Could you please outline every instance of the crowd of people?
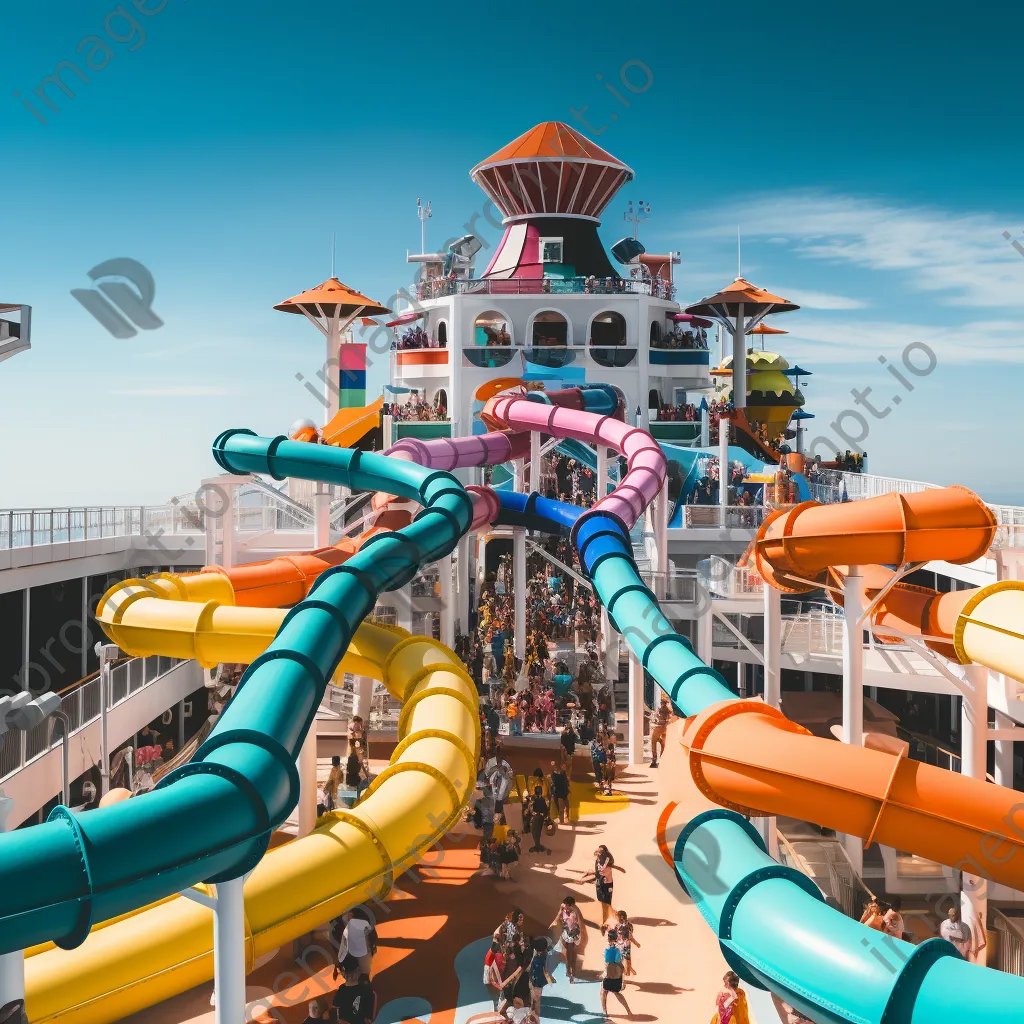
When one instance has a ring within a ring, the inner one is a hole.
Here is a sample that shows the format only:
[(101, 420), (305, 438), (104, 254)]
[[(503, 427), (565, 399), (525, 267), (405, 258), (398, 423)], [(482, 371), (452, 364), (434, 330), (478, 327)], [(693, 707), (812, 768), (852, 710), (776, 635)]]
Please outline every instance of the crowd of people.
[[(483, 962), (482, 979), (497, 1014), (517, 1024), (540, 1024), (545, 989), (554, 982), (550, 960), (555, 946), (560, 943), (568, 984), (576, 984), (587, 941), (584, 918), (574, 895), (566, 893), (546, 930), (537, 929), (540, 934), (530, 934), (525, 913), (518, 907), (511, 908), (495, 929)], [(624, 993), (625, 983), (639, 974), (634, 965), (633, 949), (642, 947), (627, 911), (613, 909), (614, 875), (625, 871), (605, 844), (594, 850), (594, 866), (579, 879), (580, 883), (594, 882), (597, 901), (601, 908), (601, 933), (605, 943), (601, 953), (601, 1006), (607, 1017), (609, 996), (613, 994), (627, 1014), (632, 1014)]]
[(658, 338), (651, 341), (650, 347), (654, 349), (694, 349), (707, 350), (708, 346), (707, 334), (705, 328), (686, 326), (682, 324), (675, 324)]
[(433, 402), (429, 401), (416, 392), (412, 392), (406, 401), (390, 403), (388, 410), (393, 419), (398, 422), (419, 421), (446, 422), (449, 418), (446, 395), (443, 389), (438, 391)]
[(445, 340), (439, 343), (438, 339), (418, 325), (403, 332), (400, 337), (396, 334), (391, 347), (395, 350), (409, 350), (447, 347)]
[(656, 411), (656, 422), (699, 422), (701, 418), (698, 408), (693, 403), (679, 404), (660, 404)]

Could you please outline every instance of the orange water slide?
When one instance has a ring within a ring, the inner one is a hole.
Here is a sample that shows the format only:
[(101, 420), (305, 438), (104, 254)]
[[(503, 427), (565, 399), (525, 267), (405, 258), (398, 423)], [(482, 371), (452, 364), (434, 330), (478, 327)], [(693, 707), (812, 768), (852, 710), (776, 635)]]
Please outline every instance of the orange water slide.
[(906, 758), (905, 754), (865, 748), (816, 737), (760, 700), (722, 702), (687, 721), (682, 742), (687, 751), (691, 773), (701, 792), (714, 802), (747, 815), (783, 815), (808, 820), (843, 833), (904, 850), (987, 877), (1018, 889), (1024, 888), (1024, 807), (1017, 792)]
[[(731, 701), (711, 707), (688, 721), (683, 738), (694, 779), (703, 793), (717, 803), (744, 813), (791, 815), (873, 841), (914, 852), (1018, 888), (1024, 887), (1024, 808), (1016, 792), (908, 759), (904, 751), (874, 750), (815, 737), (761, 701)], [(964, 564), (984, 556), (994, 540), (996, 524), (992, 513), (974, 493), (960, 486), (828, 506), (810, 502), (773, 513), (762, 526), (752, 547), (756, 569), (772, 586), (792, 594), (840, 584), (854, 564), (864, 574), (869, 600), (891, 581), (896, 566), (937, 559)], [(931, 645), (949, 656), (1024, 676), (1024, 583), (1013, 582), (946, 594), (896, 582), (883, 596), (871, 615), (873, 623), (929, 638)]]

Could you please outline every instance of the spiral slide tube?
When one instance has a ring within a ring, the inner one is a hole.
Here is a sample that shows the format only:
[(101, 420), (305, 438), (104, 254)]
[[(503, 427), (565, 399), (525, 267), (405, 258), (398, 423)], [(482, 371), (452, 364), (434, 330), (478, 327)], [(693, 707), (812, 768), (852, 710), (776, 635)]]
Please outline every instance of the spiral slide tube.
[[(142, 798), (75, 816), (59, 807), (44, 825), (0, 836), (0, 950), (12, 951), (51, 939), (67, 950), (83, 942), (93, 920), (106, 920), (173, 894), (194, 883), (237, 877), (254, 867), (266, 849), (272, 829), (284, 819), (297, 800), (298, 782), (294, 761), (327, 682), (360, 621), (371, 610), (379, 592), (404, 585), (419, 565), (448, 553), (468, 526), (472, 512), (469, 496), (453, 477), (365, 454), (255, 436), (249, 431), (228, 431), (215, 441), (214, 456), (226, 471), (258, 471), (345, 484), (359, 489), (384, 487), (425, 506), (416, 521), (403, 530), (379, 535), (347, 563), (323, 574), (308, 599), (288, 613), (272, 645), (249, 666), (235, 697), (192, 762), (170, 775), (157, 791)], [(139, 835), (159, 833), (165, 841), (139, 848)], [(463, 797), (452, 789), (448, 810)]]
[[(986, 1023), (1024, 1000), (1024, 981), (1009, 975), (999, 975), (963, 961), (952, 945), (936, 938), (916, 948), (867, 928), (826, 907), (806, 877), (769, 859), (757, 834), (737, 812), (722, 808), (694, 818), (678, 839), (675, 856), (679, 877), (720, 939), (724, 954), (748, 983), (773, 989), (816, 1021), (849, 1021), (861, 1024), (926, 1024), (951, 1016)], [(628, 499), (625, 505), (591, 509), (580, 516), (572, 531), (581, 561), (615, 624), (685, 718), (705, 713), (694, 729), (716, 714), (720, 721), (767, 718), (762, 703), (758, 715), (750, 714), (760, 702), (736, 701), (718, 673), (699, 662), (685, 638), (673, 633), (633, 563), (628, 529), (632, 524), (628, 514), (620, 518), (614, 508), (640, 514)], [(949, 818), (955, 830), (962, 814), (971, 810), (946, 792), (925, 792), (921, 814), (930, 806), (935, 819)], [(513, 429), (527, 429), (526, 417), (514, 416), (526, 403), (519, 398), (492, 410)], [(1024, 834), (1011, 813), (1001, 832), (990, 833), (984, 864), (991, 865), (992, 842), (999, 836)], [(859, 750), (846, 778), (855, 780), (879, 752)], [(815, 739), (779, 715), (789, 745)], [(803, 785), (799, 774), (788, 773), (763, 787), (765, 792)], [(831, 743), (807, 759), (810, 767), (832, 756), (838, 745)], [(556, 435), (560, 426), (548, 420), (533, 427)], [(905, 834), (898, 845), (913, 847), (913, 835)], [(706, 770), (699, 752), (695, 766), (697, 776)], [(982, 795), (977, 788), (966, 796), (968, 804)], [(961, 857), (966, 845), (954, 841), (956, 855)], [(746, 750), (742, 737), (732, 748), (741, 753)], [(999, 855), (1006, 855), (1008, 840), (1004, 840)]]
[[(757, 570), (778, 589), (801, 594), (829, 581), (841, 585), (849, 564), (861, 564), (869, 601), (889, 583), (894, 572), (884, 566), (935, 559), (963, 563), (985, 556), (998, 528), (991, 512), (972, 491), (957, 486), (904, 495), (895, 494), (834, 506), (809, 502), (775, 514), (763, 523), (752, 549)], [(902, 634), (923, 636), (925, 644), (944, 656), (965, 664), (974, 662), (1024, 682), (1024, 581), (1002, 581), (988, 586), (944, 593), (900, 582), (883, 594), (871, 617), (876, 627), (890, 626)]]

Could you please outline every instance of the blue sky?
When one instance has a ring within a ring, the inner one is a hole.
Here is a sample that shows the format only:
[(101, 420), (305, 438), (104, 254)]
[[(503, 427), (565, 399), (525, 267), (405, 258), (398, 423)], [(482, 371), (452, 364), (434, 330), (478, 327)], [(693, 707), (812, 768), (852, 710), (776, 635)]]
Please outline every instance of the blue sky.
[[(681, 249), (680, 292), (694, 300), (734, 278), (736, 226), (743, 228), (743, 275), (804, 305), (785, 320), (784, 354), (816, 372), (807, 393), (819, 429), (852, 405), (851, 386), (890, 398), (899, 388), (877, 357), (898, 361), (908, 343), (924, 342), (936, 353), (936, 367), (883, 419), (871, 420), (866, 447), (874, 471), (974, 486), (992, 500), (1024, 501), (1018, 401), (1024, 379), (1024, 260), (1001, 233), (1024, 240), (1019, 49), (1024, 12), (1000, 3), (997, 34), (985, 10), (930, 4), (926, 18), (892, 4), (863, 3), (854, 11), (808, 3), (681, 6), (643, 15), (606, 3), (455, 8), (424, 5), (140, 0), (123, 4), (134, 24), (109, 0), (40, 0), (0, 14), (6, 44), (1, 75), (5, 245), (0, 253), (0, 299), (34, 306), (34, 349), (0, 364), (0, 426), (5, 438), (0, 505), (161, 501), (214, 472), (209, 442), (229, 425), (275, 434), (318, 408), (294, 374), (313, 375), (322, 360), (320, 336), (301, 319), (272, 311), (272, 304), (329, 276), (331, 230), (338, 232), (338, 276), (382, 301), (411, 280), (404, 252), (418, 246), (417, 195), (433, 201), (428, 242), (458, 234), (484, 201), (466, 173), (473, 164), (540, 120), (565, 119), (631, 165), (637, 178), (611, 205), (602, 234), (610, 243), (626, 231), (619, 214), (628, 198), (650, 201), (653, 216), (641, 235), (650, 250)], [(70, 295), (96, 263), (121, 255), (142, 261), (154, 273), (160, 329), (125, 340), (111, 338)], [(64, 73), (75, 98), (48, 90), (58, 113), (33, 97), (46, 125), (19, 103), (64, 59), (78, 62), (89, 81)], [(633, 95), (618, 80), (630, 60), (650, 68), (651, 88)]]

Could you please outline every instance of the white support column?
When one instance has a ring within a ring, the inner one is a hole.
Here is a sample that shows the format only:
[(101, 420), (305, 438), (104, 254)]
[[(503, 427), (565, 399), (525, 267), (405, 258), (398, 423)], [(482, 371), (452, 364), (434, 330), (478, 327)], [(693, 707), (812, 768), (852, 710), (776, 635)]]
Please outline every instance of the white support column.
[(961, 750), (962, 754), (961, 775), (982, 780), (986, 779), (987, 758), (988, 703), (987, 699), (988, 669), (982, 665), (970, 664), (965, 673), (969, 689), (963, 696), (961, 708)]
[[(863, 626), (858, 621), (866, 606), (863, 577), (859, 566), (851, 565), (843, 590), (845, 625), (843, 643), (843, 705), (842, 742), (863, 746)], [(859, 876), (863, 868), (863, 845), (859, 836), (846, 836), (844, 844), (854, 868)]]
[(330, 422), (339, 410), (340, 386), (340, 358), (341, 324), (339, 318), (335, 316), (330, 318), (326, 337), (324, 375), (324, 391), (325, 425)]
[(120, 652), (117, 645), (98, 642), (94, 649), (99, 659), (100, 665), (99, 685), (100, 693), (100, 715), (101, 719), (100, 754), (101, 795), (106, 795), (110, 787), (110, 748), (108, 726), (108, 716), (111, 692), (111, 664), (117, 657)]
[(314, 550), (319, 550), (330, 546), (330, 489), (328, 485), (321, 483), (317, 483), (314, 495), (314, 538), (313, 542)]
[(413, 618), (413, 613), (411, 591), (411, 585), (407, 585), (393, 592), (393, 602), (396, 613), (396, 624), (402, 628), (412, 632)]
[(608, 449), (602, 444), (596, 445), (596, 495), (598, 500), (602, 499), (606, 496), (608, 487)]
[(246, 969), (245, 952), (246, 930), (243, 888), (244, 878), (238, 878), (216, 884), (216, 904), (214, 910), (214, 995), (216, 1024), (244, 1024), (246, 1013)]
[(668, 546), (669, 497), (667, 482), (663, 485), (656, 499), (654, 523), (658, 563), (655, 568), (657, 573), (655, 593), (659, 598), (663, 598), (669, 593), (668, 584), (668, 576), (670, 565)]
[(612, 626), (605, 607), (601, 604), (600, 627), (602, 639), (603, 667), (604, 679), (612, 681), (614, 686), (614, 681), (618, 679), (619, 655), (619, 636)]
[[(1014, 745), (1012, 740), (996, 740), (995, 745), (995, 769), (994, 776), (996, 784), (1007, 788), (1013, 788), (1014, 782)], [(1000, 729), (1012, 728), (1016, 724), (1012, 718), (997, 711), (995, 715), (995, 728)]]
[(369, 720), (371, 708), (374, 680), (367, 676), (355, 676), (353, 680), (353, 715), (358, 715), (364, 720), (364, 734), (369, 735)]
[(781, 637), (782, 627), (781, 604), (781, 593), (766, 582), (763, 586), (764, 594), (764, 642), (763, 646), (764, 664), (764, 702), (773, 707), (779, 707), (781, 700)]
[(726, 529), (727, 523), (729, 469), (729, 451), (730, 421), (723, 416), (719, 422), (719, 499), (720, 517), (719, 524), (722, 529)]
[[(966, 669), (967, 691), (963, 694), (961, 716), (961, 774), (967, 777), (984, 781), (987, 775), (988, 689), (988, 668), (972, 663)], [(968, 871), (962, 871), (961, 914), (972, 930), (975, 947), (983, 940), (987, 921), (987, 903), (988, 881)], [(985, 949), (980, 949), (975, 957), (978, 963), (985, 966)]]
[[(781, 654), (782, 638), (781, 593), (766, 583), (764, 583), (764, 639), (763, 643), (764, 671), (764, 701), (766, 705), (777, 708), (781, 706)], [(770, 856), (777, 860), (779, 847), (776, 816), (757, 819), (757, 825), (764, 839)]]
[(478, 590), (478, 594), (486, 579), (486, 551), (489, 534), (483, 533), (477, 534), (476, 567), (476, 575)]
[(701, 410), (700, 446), (705, 449), (710, 447), (710, 414), (706, 402), (705, 402)]
[(525, 667), (526, 629), (526, 530), (517, 527), (513, 533), (513, 576), (514, 598), (514, 651), (517, 658), (522, 659)]
[(526, 483), (525, 460), (524, 458), (513, 460), (513, 490), (518, 493), (525, 493), (526, 489)]
[(317, 813), (317, 722), (314, 717), (301, 748), (297, 762), (300, 785), (298, 808), (298, 826), (297, 837), (301, 838), (311, 833), (315, 829)]
[(710, 597), (706, 602), (706, 607), (696, 621), (696, 652), (699, 659), (710, 668), (713, 655), (713, 614)]
[(541, 447), (541, 433), (536, 431), (531, 433), (530, 456), (530, 463), (529, 484), (532, 491), (541, 492), (541, 468), (542, 464)]
[(449, 553), (439, 560), (438, 567), (440, 588), (440, 637), (441, 643), (450, 648), (454, 648), (455, 636), (454, 626), (455, 616), (455, 610), (453, 596), (453, 555)]
[(629, 658), (628, 693), (628, 764), (637, 765), (644, 763), (644, 705), (643, 701), (644, 685), (644, 672), (641, 664), (634, 652), (630, 651)]
[(459, 540), (456, 554), (457, 578), (457, 618), (462, 635), (467, 635), (469, 631), (471, 597), (470, 593), (471, 581), (470, 563), (471, 539), (467, 533)]
[(221, 557), (220, 564), (225, 568), (230, 568), (234, 566), (235, 562), (234, 509), (236, 494), (235, 484), (229, 483), (223, 486), (227, 497), (223, 514), (220, 520), (221, 532)]
[[(11, 1001), (25, 998), (24, 950), (17, 950), (0, 955), (0, 1007)], [(6, 832), (6, 820), (14, 806), (14, 800), (0, 792), (0, 833)]]
[(747, 388), (746, 357), (747, 346), (745, 328), (744, 304), (739, 302), (733, 328), (733, 406), (737, 409), (745, 409)]
[(88, 655), (89, 645), (86, 639), (89, 635), (89, 613), (88, 588), (89, 576), (84, 576), (81, 581), (81, 603), (80, 616), (82, 644), (81, 648), (80, 675), (83, 679), (88, 673)]

